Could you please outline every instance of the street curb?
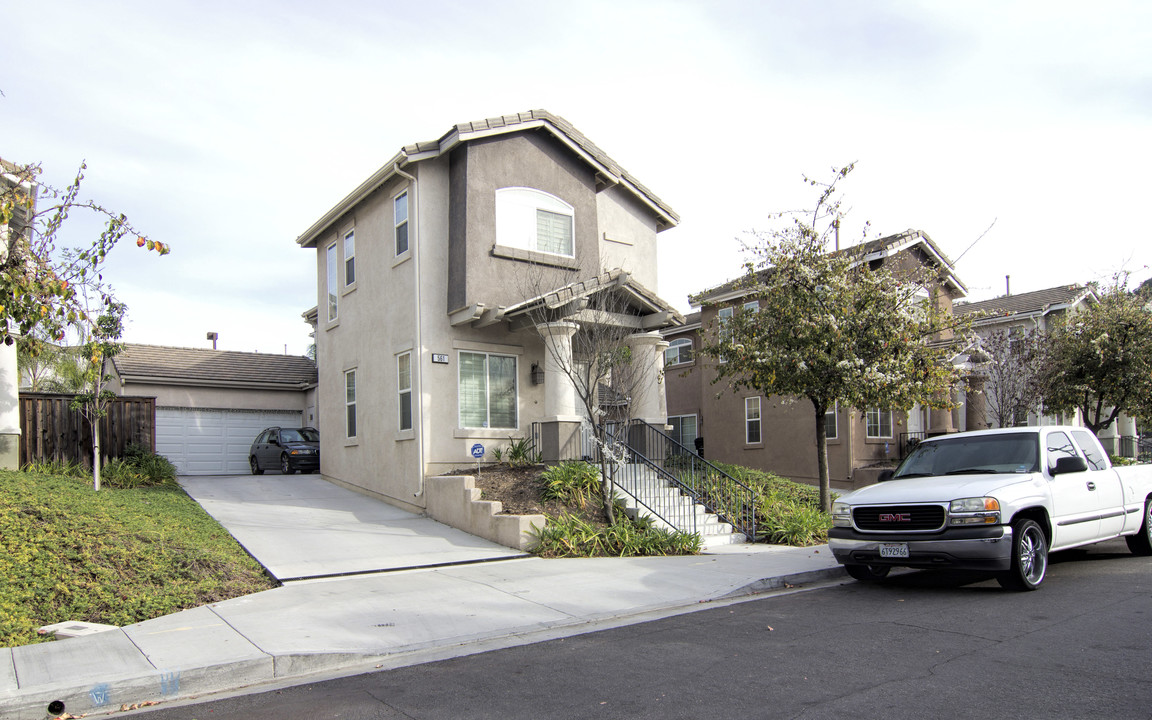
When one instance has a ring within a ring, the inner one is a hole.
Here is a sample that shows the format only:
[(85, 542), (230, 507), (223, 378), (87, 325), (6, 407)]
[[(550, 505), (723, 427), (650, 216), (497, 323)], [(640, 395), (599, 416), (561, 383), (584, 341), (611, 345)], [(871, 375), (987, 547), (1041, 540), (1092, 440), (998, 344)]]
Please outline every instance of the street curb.
[(842, 566), (837, 565), (836, 567), (766, 578), (753, 582), (720, 597), (716, 600), (741, 598), (796, 586), (843, 578), (847, 576)]

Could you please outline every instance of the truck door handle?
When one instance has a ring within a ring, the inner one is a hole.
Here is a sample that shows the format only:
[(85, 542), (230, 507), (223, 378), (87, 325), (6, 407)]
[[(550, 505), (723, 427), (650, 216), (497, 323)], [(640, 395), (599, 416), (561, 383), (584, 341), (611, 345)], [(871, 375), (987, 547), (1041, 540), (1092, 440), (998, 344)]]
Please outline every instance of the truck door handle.
[(1094, 482), (1089, 481), (1088, 483), (1087, 481), (1087, 489), (1091, 491), (1093, 491), (1097, 488)]

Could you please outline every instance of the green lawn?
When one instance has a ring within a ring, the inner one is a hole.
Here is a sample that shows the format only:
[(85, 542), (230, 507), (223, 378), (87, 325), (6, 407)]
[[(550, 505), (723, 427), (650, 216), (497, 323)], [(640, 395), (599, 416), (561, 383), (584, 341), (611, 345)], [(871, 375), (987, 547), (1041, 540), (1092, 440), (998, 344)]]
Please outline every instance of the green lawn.
[(57, 622), (83, 620), (122, 626), (182, 610), (275, 587), (275, 583), (215, 520), (173, 483), (157, 487), (92, 490), (90, 479), (0, 470), (0, 646), (7, 647), (40, 641), (35, 628)]

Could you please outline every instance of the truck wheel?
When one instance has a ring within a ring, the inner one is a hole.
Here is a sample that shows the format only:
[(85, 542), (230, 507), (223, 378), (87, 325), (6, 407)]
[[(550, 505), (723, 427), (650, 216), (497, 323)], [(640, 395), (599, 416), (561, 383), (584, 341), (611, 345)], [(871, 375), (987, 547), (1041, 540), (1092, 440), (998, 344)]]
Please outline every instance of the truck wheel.
[(294, 469), (290, 463), (288, 456), (285, 454), (281, 456), (281, 468), (282, 474), (289, 475), (293, 473)]
[(254, 456), (250, 456), (250, 461), (251, 473), (254, 475), (260, 475), (264, 472), (262, 468), (260, 468), (257, 458), (253, 455)]
[(1138, 532), (1134, 535), (1126, 536), (1126, 542), (1131, 552), (1136, 555), (1143, 556), (1147, 556), (1152, 555), (1152, 497), (1146, 500), (1144, 507), (1144, 516), (1142, 524)]
[(889, 566), (876, 565), (848, 564), (843, 566), (850, 577), (860, 582), (871, 583), (880, 582), (888, 576), (890, 570)]
[(997, 577), (999, 584), (1006, 589), (1020, 591), (1029, 591), (1036, 590), (1043, 580), (1046, 572), (1048, 550), (1047, 541), (1042, 528), (1034, 520), (1022, 519), (1013, 523), (1011, 568)]

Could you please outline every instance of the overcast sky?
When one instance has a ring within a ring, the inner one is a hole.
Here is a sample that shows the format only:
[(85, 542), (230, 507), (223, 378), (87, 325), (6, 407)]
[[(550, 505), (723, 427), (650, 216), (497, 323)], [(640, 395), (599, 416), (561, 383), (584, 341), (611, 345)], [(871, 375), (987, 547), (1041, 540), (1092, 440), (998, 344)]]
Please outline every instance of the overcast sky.
[[(659, 294), (686, 312), (688, 295), (739, 275), (746, 232), (767, 227), (770, 213), (810, 205), (814, 195), (801, 176), (828, 177), (831, 167), (858, 162), (843, 190), (852, 210), (844, 237), (856, 237), (868, 221), (871, 236), (921, 228), (953, 259), (973, 301), (1004, 294), (1006, 274), (1015, 293), (1100, 280), (1127, 269), (1138, 282), (1152, 274), (1148, 206), (1152, 191), (1152, 2), (756, 2), (516, 1), (328, 2), (0, 0), (0, 158), (43, 163), (45, 180), (63, 186), (86, 159), (85, 195), (128, 215), (140, 231), (173, 247), (163, 259), (126, 244), (111, 255), (106, 276), (129, 307), (128, 342), (209, 348), (206, 332), (218, 332), (220, 349), (303, 354), (311, 340), (300, 314), (317, 304), (315, 252), (298, 248), (295, 237), (406, 144), (437, 138), (455, 124), (541, 107), (565, 117), (681, 215), (681, 225), (660, 235)], [(80, 221), (67, 230), (77, 243), (90, 239), (91, 230)]]

